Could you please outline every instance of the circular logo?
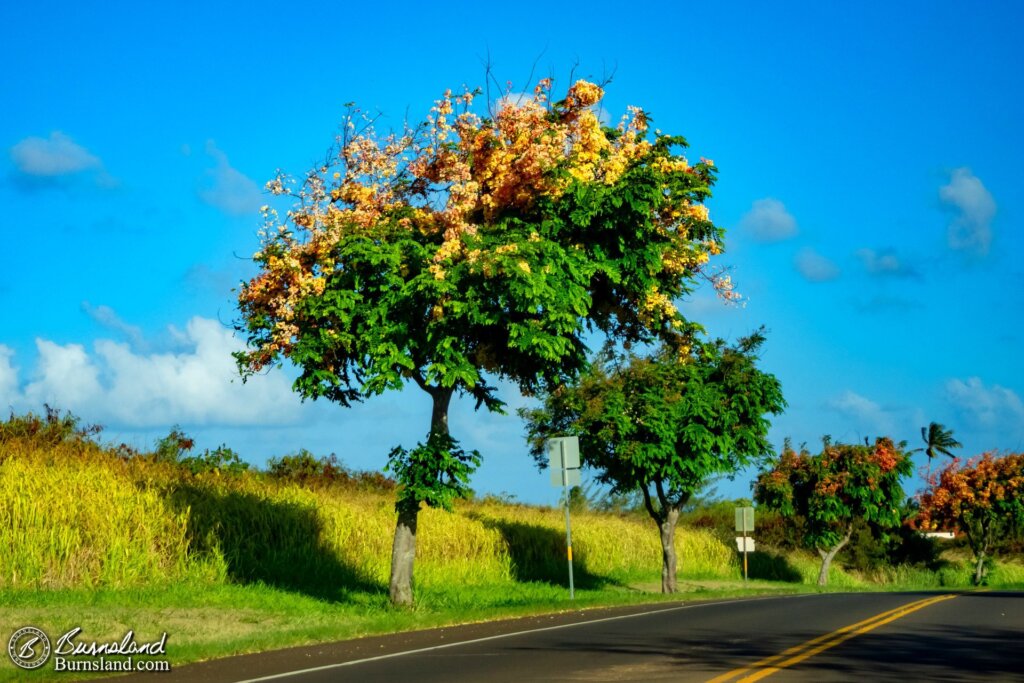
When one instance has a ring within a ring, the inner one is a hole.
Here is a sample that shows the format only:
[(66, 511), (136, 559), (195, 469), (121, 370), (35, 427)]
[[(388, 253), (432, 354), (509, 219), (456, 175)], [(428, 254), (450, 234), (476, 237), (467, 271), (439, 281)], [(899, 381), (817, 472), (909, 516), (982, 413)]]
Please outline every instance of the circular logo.
[(35, 627), (27, 626), (16, 630), (9, 640), (8, 651), (10, 658), (16, 666), (28, 670), (36, 669), (44, 665), (51, 655), (51, 645), (46, 633)]

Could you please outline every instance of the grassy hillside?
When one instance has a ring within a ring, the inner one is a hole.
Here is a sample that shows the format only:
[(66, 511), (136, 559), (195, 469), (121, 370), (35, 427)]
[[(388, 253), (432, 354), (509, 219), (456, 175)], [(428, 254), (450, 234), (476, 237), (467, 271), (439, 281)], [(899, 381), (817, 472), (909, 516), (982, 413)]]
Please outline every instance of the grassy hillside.
[[(217, 470), (194, 474), (183, 468), (140, 457), (125, 459), (90, 442), (75, 440), (42, 446), (36, 440), (14, 438), (0, 445), (0, 588), (62, 589), (88, 587), (122, 587), (186, 581), (205, 583), (264, 583), (337, 598), (354, 591), (380, 591), (386, 585), (394, 517), (393, 492), (366, 490), (354, 484), (307, 488), (256, 472), (226, 473)], [(427, 509), (421, 517), (416, 574), (419, 588), (440, 591), (449, 586), (511, 584), (534, 581), (563, 582), (565, 573), (564, 519), (560, 510), (486, 502), (464, 502), (453, 514)], [(654, 526), (634, 517), (583, 513), (574, 516), (574, 552), (581, 587), (645, 580), (660, 570), (660, 551)], [(735, 578), (739, 570), (734, 553), (708, 531), (682, 529), (677, 540), (684, 578)]]
[[(382, 478), (322, 477), (300, 477), (301, 484), (262, 472), (232, 468), (194, 468), (101, 446), (81, 432), (70, 416), (62, 423), (50, 416), (50, 421), (15, 418), (0, 425), (0, 589), (21, 590), (120, 588), (189, 583), (204, 585), (263, 584), (331, 600), (382, 592), (387, 584), (394, 517), (394, 492)], [(483, 500), (461, 502), (453, 514), (426, 508), (421, 516), (416, 571), (418, 590), (436, 595), (477, 586), (509, 590), (535, 581), (558, 585), (566, 583), (564, 520), (561, 510)], [(577, 512), (573, 517), (576, 578), (580, 588), (646, 585), (658, 577), (661, 550), (653, 524), (643, 516)], [(734, 580), (741, 572), (737, 554), (728, 545), (731, 531), (681, 526), (676, 539), (682, 580)], [(833, 587), (853, 587), (869, 583), (930, 586), (969, 586), (968, 571), (956, 556), (939, 571), (890, 566), (867, 573), (847, 573), (836, 567), (831, 580)], [(767, 551), (751, 556), (752, 577), (792, 583), (812, 583), (817, 572), (817, 557), (797, 552), (777, 553)], [(994, 568), (993, 583), (1017, 583), (1024, 579), (1019, 565), (1003, 564)]]

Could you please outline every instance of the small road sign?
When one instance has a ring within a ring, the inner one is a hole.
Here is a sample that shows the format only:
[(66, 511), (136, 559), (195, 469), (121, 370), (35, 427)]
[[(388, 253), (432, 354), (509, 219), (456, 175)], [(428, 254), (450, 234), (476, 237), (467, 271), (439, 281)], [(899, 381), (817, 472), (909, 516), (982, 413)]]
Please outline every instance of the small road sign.
[(560, 468), (551, 468), (550, 473), (551, 484), (556, 487), (568, 486), (569, 488), (581, 485), (581, 475), (579, 469), (574, 469), (564, 470)]
[(748, 581), (748, 560), (747, 558), (748, 552), (754, 552), (754, 542), (752, 538), (748, 538), (748, 534), (752, 532), (754, 528), (754, 507), (747, 506), (735, 508), (735, 515), (736, 531), (742, 533), (741, 537), (736, 538), (738, 550), (743, 553), (743, 569), (744, 581)]
[(579, 439), (575, 436), (552, 438), (546, 442), (546, 449), (549, 462), (549, 466), (553, 469), (572, 469), (580, 467)]
[(735, 509), (735, 530), (738, 532), (752, 532), (754, 529), (754, 507), (739, 507)]
[(741, 552), (755, 552), (755, 540), (750, 537), (736, 537), (735, 539), (738, 551)]

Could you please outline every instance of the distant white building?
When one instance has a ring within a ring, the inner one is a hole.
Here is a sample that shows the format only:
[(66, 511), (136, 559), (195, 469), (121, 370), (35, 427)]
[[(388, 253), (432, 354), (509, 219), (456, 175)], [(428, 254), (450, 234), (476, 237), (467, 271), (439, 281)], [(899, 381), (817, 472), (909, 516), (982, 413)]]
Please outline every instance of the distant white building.
[(934, 531), (932, 532), (923, 532), (922, 535), (928, 538), (947, 539), (951, 539), (955, 538), (955, 532), (949, 531), (939, 532), (941, 531)]

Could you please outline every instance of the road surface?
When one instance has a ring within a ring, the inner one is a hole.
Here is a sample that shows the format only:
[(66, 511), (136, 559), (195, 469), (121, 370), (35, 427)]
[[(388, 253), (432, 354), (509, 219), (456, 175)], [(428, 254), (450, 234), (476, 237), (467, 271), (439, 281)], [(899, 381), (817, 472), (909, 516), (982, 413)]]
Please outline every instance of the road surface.
[(277, 681), (281, 683), (372, 682), (408, 681), (412, 683), (602, 681), (700, 681), (720, 683), (739, 681), (902, 681), (1024, 681), (1024, 592), (833, 594), (763, 598), (587, 612), (444, 629), (240, 657), (181, 668), (171, 673), (136, 680), (245, 681)]

